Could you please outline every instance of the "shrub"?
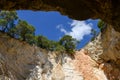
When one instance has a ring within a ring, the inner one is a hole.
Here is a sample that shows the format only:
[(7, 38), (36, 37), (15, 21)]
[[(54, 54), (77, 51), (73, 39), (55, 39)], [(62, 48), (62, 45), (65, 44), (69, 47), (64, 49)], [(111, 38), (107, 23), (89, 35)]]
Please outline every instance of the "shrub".
[(102, 32), (103, 27), (104, 29), (105, 22), (101, 20), (99, 20), (97, 25)]
[(66, 52), (71, 54), (75, 52), (74, 51), (76, 47), (76, 44), (79, 42), (75, 39), (71, 37), (73, 36), (66, 35), (62, 37), (59, 42), (60, 44), (60, 45), (64, 46), (65, 50), (66, 50)]

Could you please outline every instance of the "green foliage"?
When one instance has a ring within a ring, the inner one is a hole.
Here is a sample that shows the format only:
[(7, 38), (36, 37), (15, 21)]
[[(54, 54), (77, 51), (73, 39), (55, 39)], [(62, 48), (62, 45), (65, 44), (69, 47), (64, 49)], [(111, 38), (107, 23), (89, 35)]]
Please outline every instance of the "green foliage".
[(1, 27), (3, 32), (9, 31), (10, 28), (14, 26), (13, 23), (14, 25), (14, 21), (18, 19), (17, 13), (14, 11), (1, 11), (0, 14), (0, 27)]
[(98, 26), (100, 30), (102, 30), (105, 24), (105, 22), (101, 20), (99, 20), (97, 26)]
[(57, 42), (55, 41), (49, 40), (49, 50), (51, 51), (55, 51), (56, 50)]
[(19, 21), (15, 29), (15, 32), (20, 40), (27, 41), (29, 44), (29, 40), (31, 42), (30, 40), (32, 39), (34, 35), (35, 29), (32, 25), (29, 24), (25, 21), (19, 20)]
[(61, 53), (66, 52), (71, 54), (75, 52), (74, 51), (76, 47), (76, 45), (78, 42), (77, 40), (68, 35), (63, 36), (58, 42), (56, 41), (48, 40), (45, 36), (39, 35), (41, 36), (35, 36), (35, 28), (31, 25), (27, 23), (28, 22), (22, 20), (18, 20), (18, 17), (16, 12), (14, 11), (0, 11), (0, 30), (7, 33), (12, 37), (17, 38), (17, 39), (25, 41), (31, 45), (35, 44), (36, 45), (39, 47), (43, 48), (44, 49), (48, 49), (46, 50), (61, 52)]
[(31, 45), (36, 44), (37, 44), (36, 41), (36, 36), (35, 36), (32, 34), (26, 34), (26, 40), (25, 41)]
[(5, 19), (0, 19), (0, 26), (2, 27), (6, 26), (7, 22)]
[(30, 44), (32, 45), (33, 44), (37, 45), (38, 43), (38, 36), (33, 36), (29, 43)]
[(71, 37), (73, 36), (66, 35), (62, 37), (59, 42), (60, 44), (60, 45), (64, 46), (64, 47), (66, 50), (66, 52), (71, 53), (71, 54), (75, 52), (74, 51), (76, 47), (77, 40), (73, 38)]
[(49, 49), (50, 44), (49, 40), (45, 37), (41, 35), (39, 37), (38, 35), (38, 40), (37, 45), (42, 48), (47, 49)]
[(16, 27), (11, 27), (8, 32), (7, 32), (10, 36), (15, 38), (16, 34)]
[(49, 40), (44, 36), (40, 35), (39, 37), (38, 35), (38, 40), (37, 45), (42, 48), (52, 51), (64, 52), (65, 50), (64, 46), (60, 45), (59, 43), (55, 41)]
[(55, 51), (61, 52), (61, 53), (65, 52), (65, 47), (59, 44), (58, 44), (55, 49)]

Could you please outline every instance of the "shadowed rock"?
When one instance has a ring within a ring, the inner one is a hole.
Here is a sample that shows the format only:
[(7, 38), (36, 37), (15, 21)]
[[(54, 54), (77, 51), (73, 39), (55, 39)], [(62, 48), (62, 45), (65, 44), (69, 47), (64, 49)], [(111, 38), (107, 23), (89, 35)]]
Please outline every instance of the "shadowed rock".
[(100, 18), (106, 22), (110, 24), (112, 24), (115, 29), (115, 30), (120, 31), (119, 24), (120, 26), (120, 8), (119, 3), (120, 5), (120, 0), (16, 0), (18, 1), (10, 0), (1, 0), (0, 3), (0, 9), (5, 10), (31, 10), (40, 11), (38, 10), (45, 11), (59, 11), (61, 14), (66, 15), (73, 19), (79, 20), (83, 20), (91, 18), (93, 19)]

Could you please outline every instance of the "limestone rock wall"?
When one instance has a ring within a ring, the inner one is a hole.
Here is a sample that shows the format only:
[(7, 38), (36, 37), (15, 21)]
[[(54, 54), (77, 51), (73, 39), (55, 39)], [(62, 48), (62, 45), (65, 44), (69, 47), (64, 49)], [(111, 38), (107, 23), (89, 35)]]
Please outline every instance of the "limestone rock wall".
[(34, 46), (31, 46), (25, 42), (13, 39), (8, 36), (7, 35), (0, 32), (0, 80), (71, 80), (88, 80), (92, 77), (89, 76), (93, 76), (91, 80), (119, 80), (120, 78), (120, 52), (119, 45), (120, 47), (120, 33), (114, 30), (111, 25), (107, 25), (105, 29), (102, 30), (102, 34), (101, 32), (94, 40), (90, 42), (81, 50), (76, 52), (74, 56), (74, 57), (69, 56), (66, 54), (65, 53), (51, 52), (41, 49), (33, 45)]
[[(11, 80), (23, 80), (27, 77), (25, 76), (28, 76), (31, 71), (29, 70), (33, 69), (36, 64), (37, 61), (36, 56), (35, 49), (27, 44), (23, 42), (18, 42), (20, 41), (11, 38), (6, 35), (0, 33), (0, 74), (1, 76), (5, 76), (11, 78)], [(4, 80), (6, 79), (1, 79)]]
[(89, 42), (84, 48), (88, 54), (86, 55), (88, 55), (94, 60), (98, 62), (102, 62), (99, 60), (101, 60), (100, 55), (103, 54), (103, 50), (101, 38), (101, 33), (99, 33), (97, 37), (92, 41)]
[(120, 62), (119, 64), (120, 60), (120, 33), (114, 30), (112, 26), (113, 25), (107, 25), (105, 29), (102, 30), (102, 33), (99, 34), (95, 39), (95, 40), (89, 43), (87, 43), (89, 44), (85, 46), (85, 50), (88, 51), (88, 55), (98, 63), (100, 68), (105, 72), (109, 80), (118, 80), (120, 79), (119, 75), (120, 77), (120, 64), (119, 66)]
[(109, 78), (111, 79), (109, 80), (119, 80), (120, 78), (120, 33), (116, 31), (112, 28), (112, 25), (107, 25), (107, 27), (102, 33), (102, 37), (101, 38), (103, 50), (104, 51), (102, 55), (99, 56), (106, 62), (104, 65), (105, 68), (103, 68), (105, 72), (106, 72), (108, 76), (114, 76)]
[(104, 60), (109, 61), (109, 60), (116, 61), (119, 65), (120, 51), (120, 33), (114, 30), (111, 25), (108, 25), (106, 29), (103, 31), (101, 37), (102, 35), (101, 40), (103, 48), (104, 54), (101, 55), (101, 56)]
[[(47, 51), (39, 48), (33, 45), (34, 46), (31, 46), (25, 42), (21, 41), (11, 38), (6, 34), (0, 33), (0, 80), (91, 80), (107, 80), (107, 78), (102, 70), (98, 67), (98, 63), (97, 63), (93, 60), (87, 54), (86, 56), (86, 52), (84, 49), (80, 51), (76, 51), (75, 55), (74, 56), (70, 56), (64, 53), (52, 52)], [(91, 76), (93, 77), (90, 77)]]
[(91, 58), (91, 57), (86, 54), (88, 54), (85, 49), (83, 49), (79, 51), (76, 51), (75, 58), (73, 61), (74, 61), (74, 65), (76, 68), (75, 69), (81, 73), (83, 75), (84, 79), (85, 80), (108, 80), (108, 79), (105, 74), (103, 70), (100, 68), (99, 69), (99, 65), (100, 64), (96, 63), (97, 62), (92, 59)]
[(69, 79), (73, 80), (77, 79), (78, 80), (83, 80), (83, 77), (76, 71), (75, 70), (71, 62), (69, 63), (70, 60), (72, 60), (72, 58), (66, 54), (63, 53), (51, 52), (41, 49), (35, 46), (31, 46), (25, 42), (13, 39), (14, 38), (10, 38), (7, 34), (0, 33), (0, 80), (71, 80)]

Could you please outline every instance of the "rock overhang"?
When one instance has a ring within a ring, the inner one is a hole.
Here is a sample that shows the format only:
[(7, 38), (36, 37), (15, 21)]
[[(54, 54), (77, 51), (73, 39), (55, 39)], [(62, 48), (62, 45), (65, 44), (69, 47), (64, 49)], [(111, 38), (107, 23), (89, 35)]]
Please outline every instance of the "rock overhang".
[(120, 0), (16, 0), (18, 1), (10, 0), (1, 0), (0, 3), (0, 9), (3, 10), (26, 10), (43, 11), (59, 11), (61, 14), (66, 15), (71, 18), (73, 19), (80, 20), (85, 20), (90, 18), (94, 19), (98, 19), (99, 18), (106, 22), (107, 23), (113, 25), (113, 28), (118, 31), (120, 32), (120, 26), (119, 28), (120, 22), (119, 23), (120, 19), (120, 8), (119, 3), (120, 5)]

